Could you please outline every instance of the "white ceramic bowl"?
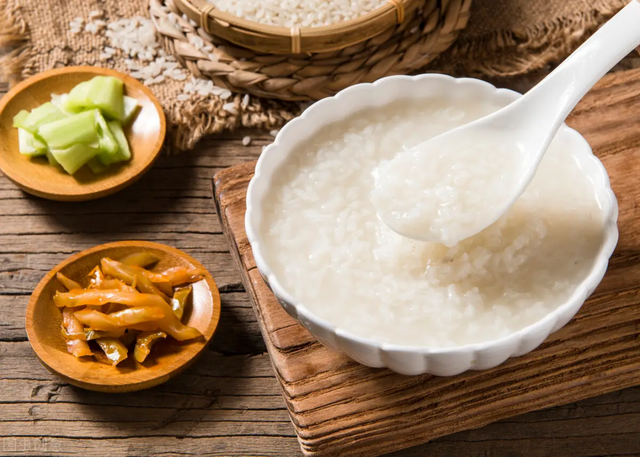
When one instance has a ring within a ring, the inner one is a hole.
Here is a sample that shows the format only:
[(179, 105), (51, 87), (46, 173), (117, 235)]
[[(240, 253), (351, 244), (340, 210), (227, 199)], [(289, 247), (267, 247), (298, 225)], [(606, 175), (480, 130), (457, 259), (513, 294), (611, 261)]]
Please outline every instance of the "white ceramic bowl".
[(265, 149), (259, 160), (247, 194), (246, 230), (259, 271), (285, 310), (305, 327), (324, 345), (346, 354), (359, 363), (373, 367), (387, 367), (399, 373), (410, 375), (426, 373), (444, 376), (455, 375), (468, 370), (481, 370), (495, 367), (509, 358), (525, 354), (536, 348), (552, 333), (564, 326), (577, 312), (602, 279), (618, 239), (617, 221), (618, 205), (606, 171), (584, 138), (574, 130), (563, 124), (559, 132), (580, 154), (582, 169), (593, 179), (605, 216), (603, 243), (587, 277), (575, 290), (568, 300), (541, 320), (504, 338), (479, 344), (442, 348), (404, 346), (378, 342), (357, 336), (318, 317), (286, 290), (272, 271), (263, 253), (260, 232), (263, 199), (269, 191), (272, 178), (286, 158), (296, 152), (297, 146), (314, 136), (322, 127), (340, 120), (366, 108), (382, 106), (400, 99), (418, 99), (433, 96), (459, 98), (472, 93), (490, 100), (502, 100), (506, 104), (522, 96), (514, 91), (499, 89), (488, 83), (474, 79), (457, 79), (442, 75), (421, 75), (412, 77), (394, 76), (382, 79), (372, 84), (360, 84), (342, 91), (335, 96), (315, 103), (298, 118), (291, 121), (280, 131), (273, 143)]

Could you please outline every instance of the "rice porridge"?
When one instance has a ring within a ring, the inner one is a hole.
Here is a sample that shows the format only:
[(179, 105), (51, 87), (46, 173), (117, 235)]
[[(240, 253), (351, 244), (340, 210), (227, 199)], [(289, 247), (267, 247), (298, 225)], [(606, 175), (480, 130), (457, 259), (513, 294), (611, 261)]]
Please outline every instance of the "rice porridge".
[(327, 127), (299, 147), (277, 173), (271, 193), (266, 197), (260, 235), (266, 258), (283, 287), (314, 314), (354, 334), (378, 341), (412, 346), (449, 347), (498, 339), (536, 322), (566, 300), (586, 277), (602, 241), (603, 216), (592, 182), (583, 174), (573, 153), (558, 138), (553, 141), (529, 187), (507, 213), (483, 231), (452, 246), (417, 241), (398, 235), (379, 219), (374, 204), (374, 172), (383, 161), (445, 131), (489, 114), (505, 105), (467, 98), (456, 105), (436, 99), (396, 102), (383, 108), (369, 109)]
[(476, 234), (496, 221), (510, 201), (514, 192), (518, 187), (519, 173), (527, 162), (517, 145), (504, 142), (504, 138), (489, 131), (481, 133), (477, 132), (471, 137), (459, 135), (418, 145), (406, 151), (400, 152), (390, 160), (384, 160), (373, 172), (376, 184), (370, 198), (382, 220), (398, 233), (419, 240), (440, 242), (451, 247), (468, 237)]

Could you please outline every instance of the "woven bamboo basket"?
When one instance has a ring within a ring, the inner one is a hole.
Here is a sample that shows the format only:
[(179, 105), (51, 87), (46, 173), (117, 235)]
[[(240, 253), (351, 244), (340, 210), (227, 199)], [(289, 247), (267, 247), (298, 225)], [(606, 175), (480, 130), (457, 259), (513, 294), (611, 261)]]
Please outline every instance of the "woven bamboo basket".
[[(335, 50), (313, 53), (290, 53), (286, 54), (256, 51), (207, 32), (200, 21), (204, 17), (211, 19), (210, 12), (194, 16), (183, 12), (177, 4), (187, 0), (150, 0), (150, 14), (168, 52), (172, 54), (197, 77), (211, 79), (217, 85), (238, 93), (246, 93), (261, 97), (293, 101), (302, 100), (316, 100), (332, 95), (349, 86), (363, 82), (371, 82), (388, 75), (413, 73), (425, 66), (451, 45), (468, 21), (471, 0), (419, 0), (417, 6), (412, 2), (407, 4), (402, 21), (369, 39)], [(205, 0), (188, 0), (201, 2)]]
[(232, 43), (258, 52), (272, 54), (288, 54), (329, 52), (345, 48), (369, 39), (402, 22), (408, 17), (422, 4), (422, 0), (390, 0), (382, 6), (353, 20), (320, 27), (289, 28), (266, 25), (244, 19), (216, 9), (204, 0), (174, 0), (176, 7), (190, 19), (196, 22), (207, 32)]

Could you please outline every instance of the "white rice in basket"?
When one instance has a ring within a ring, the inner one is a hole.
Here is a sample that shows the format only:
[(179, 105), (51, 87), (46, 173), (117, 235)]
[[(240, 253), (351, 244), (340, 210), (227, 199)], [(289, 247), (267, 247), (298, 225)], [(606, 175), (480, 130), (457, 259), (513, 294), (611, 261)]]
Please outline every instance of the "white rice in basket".
[(450, 347), (498, 339), (534, 323), (564, 302), (588, 273), (602, 241), (603, 216), (592, 182), (581, 172), (571, 151), (556, 138), (544, 159), (531, 185), (509, 212), (484, 231), (453, 246), (415, 241), (398, 235), (380, 221), (370, 200), (375, 181), (371, 172), (383, 161), (437, 134), (490, 113), (502, 106), (468, 99), (446, 107), (443, 100), (402, 101), (383, 108), (369, 110), (328, 127), (302, 146), (280, 171), (266, 202), (261, 236), (265, 246), (266, 258), (283, 287), (315, 314), (340, 327), (362, 337), (395, 344), (436, 347)]
[(206, 0), (221, 11), (256, 22), (268, 25), (287, 27), (315, 27), (324, 26), (355, 19), (380, 7), (385, 4), (387, 0), (258, 0)]

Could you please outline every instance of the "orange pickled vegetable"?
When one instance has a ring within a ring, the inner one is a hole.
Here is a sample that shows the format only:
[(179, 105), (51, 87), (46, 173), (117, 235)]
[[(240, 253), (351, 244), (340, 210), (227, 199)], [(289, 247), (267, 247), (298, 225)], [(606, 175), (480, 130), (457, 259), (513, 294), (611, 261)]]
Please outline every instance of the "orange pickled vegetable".
[(170, 306), (160, 297), (156, 295), (107, 290), (83, 290), (65, 293), (57, 292), (54, 298), (54, 303), (59, 307), (75, 307), (85, 305), (100, 305), (108, 303), (117, 303), (124, 304), (128, 306), (145, 307), (159, 307), (164, 313), (164, 317), (158, 321), (159, 328), (167, 333), (177, 340), (182, 341), (199, 337), (202, 334), (196, 329), (183, 325), (173, 312)]
[(155, 331), (159, 329), (157, 320), (156, 322), (146, 322), (128, 326), (128, 329), (141, 331), (145, 332), (150, 331)]
[(57, 272), (59, 273), (56, 273), (56, 277), (63, 285), (67, 290), (82, 289), (82, 287), (75, 281), (71, 279), (66, 276), (61, 272)]
[[(84, 328), (82, 324), (74, 315), (73, 309), (65, 308), (63, 311), (63, 328), (68, 334), (73, 335), (81, 333), (84, 333)], [(80, 339), (66, 339), (67, 351), (77, 357), (89, 356), (93, 354), (87, 342)]]
[(167, 306), (166, 302), (159, 296), (151, 294), (144, 294), (136, 292), (128, 292), (116, 290), (98, 290), (92, 289), (90, 290), (76, 290), (71, 292), (63, 293), (57, 292), (54, 297), (54, 302), (57, 307), (76, 307), (84, 305), (104, 305), (110, 303), (117, 303), (129, 306)]
[(136, 289), (143, 293), (154, 294), (159, 296), (168, 303), (172, 300), (165, 294), (161, 291), (148, 279), (141, 273), (137, 272), (135, 276), (135, 285)]
[(206, 270), (199, 268), (190, 269), (183, 267), (175, 267), (167, 270), (160, 274), (173, 286), (195, 282), (201, 280), (206, 274)]
[(158, 321), (159, 328), (167, 333), (177, 340), (182, 341), (199, 337), (201, 334), (197, 329), (188, 327), (182, 324), (173, 312), (170, 306), (160, 297), (156, 295), (138, 293), (90, 290), (92, 291), (80, 291), (64, 293), (57, 293), (54, 297), (54, 301), (58, 307), (67, 306), (71, 307), (85, 305), (103, 304), (112, 302), (124, 304), (128, 306), (147, 307), (159, 307), (164, 313), (164, 317)]
[(134, 350), (134, 357), (139, 363), (143, 363), (149, 354), (152, 348), (158, 340), (167, 336), (164, 332), (158, 331), (153, 332), (145, 332), (141, 333), (137, 336), (136, 343)]
[(96, 289), (100, 289), (102, 284), (105, 279), (105, 277), (102, 271), (98, 265), (87, 275), (89, 278), (89, 284), (88, 288)]
[[(170, 282), (167, 281), (163, 279), (156, 277), (156, 280), (151, 280), (156, 287), (168, 296), (170, 297), (173, 293), (173, 289), (170, 283)], [(143, 274), (149, 279), (147, 274), (143, 272)], [(148, 270), (144, 270), (142, 271), (146, 271)]]
[(108, 314), (93, 310), (82, 310), (74, 312), (76, 319), (92, 329), (102, 331), (111, 331), (116, 330), (121, 327), (125, 327), (145, 322), (158, 321), (164, 317), (164, 312), (159, 308), (151, 306), (149, 307), (135, 307)]
[(148, 266), (158, 262), (161, 259), (148, 251), (141, 251), (134, 253), (130, 254), (121, 259), (120, 262), (126, 265), (132, 266), (136, 266), (144, 268), (148, 267)]
[(126, 307), (128, 306), (116, 303), (110, 303), (108, 304), (103, 306), (96, 310), (109, 314), (114, 313), (128, 308)]
[(171, 286), (163, 276), (157, 274), (136, 266), (129, 266), (108, 258), (103, 258), (101, 261), (103, 271), (107, 274), (121, 280), (130, 285), (134, 283), (137, 273), (144, 275), (148, 280), (152, 282), (165, 294), (170, 295), (173, 293)]
[(188, 286), (183, 288), (175, 290), (172, 300), (171, 298), (171, 303), (174, 314), (179, 318), (177, 319), (182, 319), (186, 303), (192, 291), (192, 286)]
[(84, 332), (80, 333), (68, 333), (68, 332), (63, 324), (62, 329), (62, 333), (63, 337), (67, 340), (78, 340), (87, 341), (86, 335)]
[(122, 361), (126, 359), (128, 354), (128, 350), (122, 342), (116, 338), (100, 338), (96, 340), (102, 350), (113, 366), (115, 366)]
[(135, 343), (137, 336), (137, 335), (142, 332), (135, 330), (127, 329), (127, 330), (120, 339), (120, 341), (127, 347), (132, 346), (134, 342)]
[(118, 328), (120, 329), (109, 331), (100, 331), (91, 329), (89, 330), (85, 330), (85, 337), (87, 341), (94, 340), (100, 338), (120, 338), (124, 334), (125, 330), (124, 328)]
[(131, 292), (136, 292), (135, 288), (129, 285), (118, 279), (105, 279), (100, 285), (99, 289), (108, 289), (124, 291)]
[(165, 317), (159, 323), (159, 328), (169, 334), (175, 339), (179, 341), (183, 341), (197, 338), (203, 335), (195, 328), (186, 326), (179, 321), (176, 316), (172, 313), (171, 316), (173, 319)]
[[(173, 290), (174, 286), (198, 281), (208, 273), (200, 268), (175, 267), (159, 273), (144, 269), (160, 260), (156, 255), (143, 251), (126, 256), (119, 262), (105, 257), (90, 273), (88, 285), (84, 290), (80, 284), (61, 273), (57, 273), (58, 280), (67, 288), (68, 292), (57, 291), (53, 298), (55, 306), (63, 309), (63, 323), (62, 330), (69, 352), (78, 357), (91, 354), (98, 360), (115, 366), (128, 356), (128, 349), (135, 341), (134, 356), (140, 363), (146, 360), (154, 344), (162, 338), (170, 336), (179, 341), (200, 337), (201, 333), (196, 329), (184, 325), (181, 321), (186, 303), (192, 290), (191, 286)], [(88, 344), (94, 340), (102, 350), (93, 352)]]

